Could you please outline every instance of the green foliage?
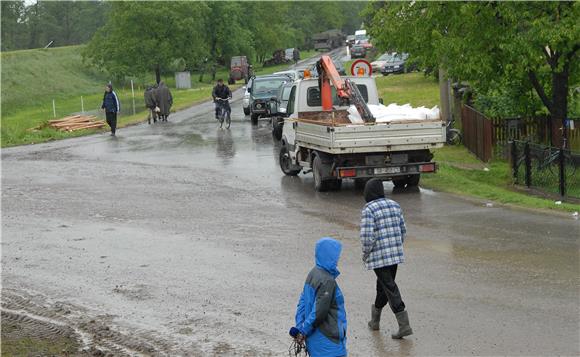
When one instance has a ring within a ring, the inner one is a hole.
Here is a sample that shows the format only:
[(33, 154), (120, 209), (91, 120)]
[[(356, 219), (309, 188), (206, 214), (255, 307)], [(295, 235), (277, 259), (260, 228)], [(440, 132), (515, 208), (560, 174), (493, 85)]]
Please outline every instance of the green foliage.
[[(198, 2), (114, 2), (112, 6), (108, 24), (97, 32), (82, 54), (99, 68), (105, 69), (116, 78), (140, 74), (147, 71), (159, 71), (166, 68), (177, 58), (183, 58), (188, 63), (196, 62), (206, 53), (207, 43), (202, 35), (204, 31), (204, 20), (209, 13), (208, 5)], [(155, 21), (160, 17), (164, 21)]]
[[(113, 2), (108, 22), (105, 27), (98, 31), (90, 42), (84, 55), (87, 60), (100, 68), (105, 69), (117, 78), (159, 68), (160, 73), (169, 69), (176, 59), (183, 58), (188, 69), (214, 73), (219, 65), (228, 65), (232, 56), (245, 55), (253, 62), (263, 63), (277, 49), (293, 47), (305, 49), (310, 47), (312, 34), (334, 28), (351, 33), (361, 25), (361, 18), (357, 15), (364, 6), (364, 2), (267, 2), (246, 1), (242, 2)], [(163, 16), (163, 21), (153, 23), (148, 20)]]
[[(506, 103), (514, 106), (520, 114), (537, 111), (538, 100), (557, 119), (566, 115), (567, 104), (571, 97), (569, 88), (578, 87), (580, 71), (576, 53), (580, 47), (580, 28), (577, 22), (580, 17), (580, 3), (576, 2), (409, 2), (395, 3), (371, 3), (364, 12), (371, 22), (370, 31), (376, 45), (384, 49), (411, 53), (426, 68), (436, 68), (443, 66), (452, 78), (469, 81), (478, 94), (494, 99), (486, 102), (498, 104), (490, 110), (504, 114)], [(531, 87), (536, 94), (529, 95)]]
[(1, 2), (2, 51), (35, 48), (41, 48), (47, 45), (50, 41), (54, 41), (51, 47), (79, 44), (84, 43), (89, 40), (98, 28), (104, 25), (110, 3), (100, 1), (38, 1), (27, 5), (23, 0)]

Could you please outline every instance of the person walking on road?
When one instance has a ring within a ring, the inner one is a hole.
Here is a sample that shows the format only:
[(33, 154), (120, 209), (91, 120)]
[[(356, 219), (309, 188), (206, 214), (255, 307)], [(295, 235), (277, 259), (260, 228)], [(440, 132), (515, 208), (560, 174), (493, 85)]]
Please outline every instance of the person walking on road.
[(374, 303), (371, 307), (371, 319), (368, 324), (372, 330), (379, 330), (382, 308), (388, 304), (395, 315), (400, 329), (392, 335), (392, 339), (400, 339), (413, 333), (409, 323), (408, 315), (398, 287), (395, 280), (398, 265), (404, 262), (403, 244), (406, 232), (405, 223), (401, 208), (398, 203), (385, 197), (383, 183), (380, 179), (372, 179), (367, 182), (364, 191), (364, 197), (367, 202), (362, 211), (360, 227), (360, 237), (364, 262), (368, 270), (374, 270), (377, 277), (376, 286), (376, 298)]
[[(212, 89), (212, 97), (215, 104), (215, 118), (219, 120), (219, 116), (220, 106), (217, 102), (217, 98), (226, 99), (232, 99), (232, 93), (228, 86), (224, 84), (223, 79), (218, 79), (216, 86)], [(225, 105), (227, 110), (231, 112), (231, 109), (228, 102), (225, 102), (221, 105)]]
[(162, 80), (159, 84), (157, 89), (155, 89), (154, 94), (155, 101), (159, 110), (158, 114), (161, 121), (167, 122), (168, 116), (169, 116), (171, 107), (173, 103), (173, 99), (170, 90)]
[(155, 88), (151, 86), (148, 86), (145, 91), (144, 94), (144, 98), (146, 109), (147, 107), (149, 111), (148, 116), (148, 124), (151, 124), (151, 120), (153, 120), (153, 122), (157, 122), (157, 114), (156, 109), (157, 105), (155, 101)]
[(312, 357), (339, 357), (347, 355), (346, 342), (347, 321), (343, 295), (336, 281), (339, 274), (337, 267), (341, 252), (342, 246), (340, 242), (331, 238), (326, 237), (317, 241), (315, 249), (315, 267), (308, 273), (299, 301), (295, 317), (296, 326), (291, 329), (291, 335), (300, 343), (305, 342), (307, 350)]
[(101, 108), (105, 111), (106, 119), (107, 124), (111, 127), (111, 136), (116, 136), (117, 119), (117, 115), (120, 111), (120, 104), (118, 98), (116, 94), (113, 90), (112, 84), (108, 83), (105, 88), (105, 91)]

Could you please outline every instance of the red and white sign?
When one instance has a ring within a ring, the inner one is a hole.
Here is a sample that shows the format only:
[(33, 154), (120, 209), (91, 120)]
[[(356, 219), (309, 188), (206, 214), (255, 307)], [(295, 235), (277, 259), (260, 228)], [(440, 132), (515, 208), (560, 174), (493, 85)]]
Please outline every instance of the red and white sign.
[(362, 59), (357, 59), (359, 60), (354, 61), (351, 66), (351, 74), (354, 76), (371, 76), (372, 74), (372, 68), (371, 64), (367, 61)]

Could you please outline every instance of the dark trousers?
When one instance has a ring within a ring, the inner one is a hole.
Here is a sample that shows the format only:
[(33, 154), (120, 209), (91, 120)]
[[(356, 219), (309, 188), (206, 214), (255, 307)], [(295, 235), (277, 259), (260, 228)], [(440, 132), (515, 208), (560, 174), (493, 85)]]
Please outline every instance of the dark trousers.
[(405, 305), (401, 297), (400, 292), (395, 280), (397, 269), (397, 265), (393, 265), (376, 269), (374, 271), (377, 277), (375, 307), (381, 310), (388, 302), (394, 314), (405, 310)]
[(113, 133), (114, 135), (116, 131), (117, 121), (117, 113), (115, 112), (106, 112), (106, 121), (109, 126), (110, 126), (112, 135)]

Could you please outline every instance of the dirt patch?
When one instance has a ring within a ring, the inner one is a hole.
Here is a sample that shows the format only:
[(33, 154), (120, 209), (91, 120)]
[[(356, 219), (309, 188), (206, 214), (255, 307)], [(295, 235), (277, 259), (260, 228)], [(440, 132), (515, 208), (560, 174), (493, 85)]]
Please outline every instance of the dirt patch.
[(30, 355), (34, 356), (41, 355), (76, 355), (80, 348), (80, 338), (73, 329), (67, 326), (61, 326), (48, 322), (34, 319), (25, 315), (6, 311), (1, 311), (2, 322), (1, 331), (1, 338), (2, 356), (17, 356)]

